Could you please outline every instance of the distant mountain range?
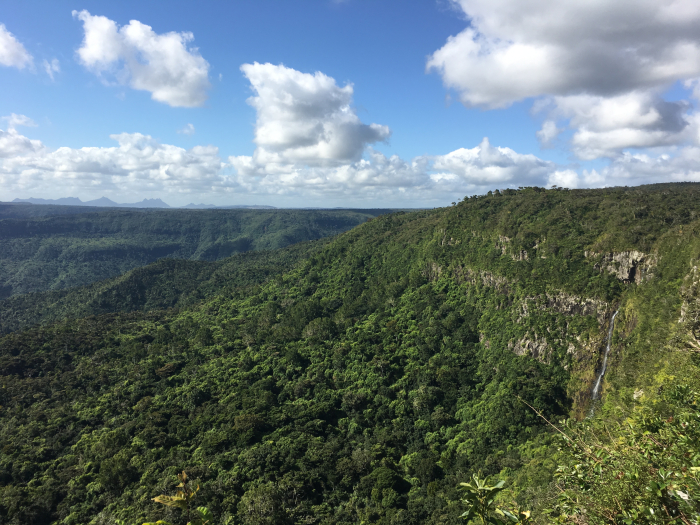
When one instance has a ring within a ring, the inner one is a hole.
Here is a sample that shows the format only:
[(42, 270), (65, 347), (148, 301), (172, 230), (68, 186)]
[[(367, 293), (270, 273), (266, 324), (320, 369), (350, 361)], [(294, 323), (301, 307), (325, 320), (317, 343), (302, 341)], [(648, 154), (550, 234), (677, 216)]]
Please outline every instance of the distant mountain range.
[[(173, 208), (160, 199), (143, 199), (142, 201), (134, 203), (117, 203), (105, 197), (84, 202), (80, 199), (75, 197), (65, 197), (67, 198), (51, 199), (34, 198), (24, 199), (15, 198), (12, 202), (17, 203), (26, 203), (42, 205), (88, 206), (95, 207), (117, 207), (140, 208)], [(260, 205), (240, 205), (218, 206), (211, 204), (199, 204), (191, 203), (181, 208), (194, 209), (276, 209), (274, 206)]]
[(74, 197), (65, 197), (67, 198), (51, 199), (32, 198), (26, 199), (21, 199), (17, 198), (12, 201), (18, 203), (22, 202), (34, 204), (47, 205), (89, 206), (98, 207), (119, 207), (142, 208), (168, 208), (172, 207), (160, 199), (145, 199), (136, 203), (117, 203), (105, 197), (89, 201), (82, 202), (81, 199)]

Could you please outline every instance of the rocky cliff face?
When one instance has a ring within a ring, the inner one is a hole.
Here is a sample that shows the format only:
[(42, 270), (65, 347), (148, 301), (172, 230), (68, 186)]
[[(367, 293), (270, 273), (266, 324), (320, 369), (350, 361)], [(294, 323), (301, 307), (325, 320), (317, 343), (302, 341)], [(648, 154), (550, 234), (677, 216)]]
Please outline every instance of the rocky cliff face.
[(546, 307), (554, 310), (565, 315), (571, 315), (592, 316), (596, 317), (598, 324), (602, 326), (605, 322), (606, 314), (608, 306), (606, 302), (596, 299), (580, 297), (562, 292), (546, 295)]
[(602, 253), (588, 251), (584, 252), (585, 257), (590, 258), (599, 258), (598, 262), (594, 263), (594, 268), (614, 274), (619, 279), (625, 282), (629, 283), (633, 282), (638, 284), (652, 277), (654, 269), (657, 263), (657, 256), (653, 254), (646, 254), (635, 250), (630, 251)]
[(602, 327), (606, 321), (606, 318), (609, 304), (604, 301), (596, 299), (582, 297), (560, 291), (556, 293), (550, 293), (525, 297), (520, 303), (521, 313), (518, 322), (529, 315), (531, 309), (536, 309), (541, 311), (550, 310), (569, 316), (594, 316), (597, 320), (599, 325)]
[(457, 283), (461, 283), (465, 282), (474, 285), (480, 285), (493, 288), (499, 293), (504, 294), (510, 294), (509, 282), (507, 278), (485, 270), (475, 270), (468, 267), (459, 265), (453, 271), (454, 278)]
[[(580, 381), (586, 385), (594, 379), (595, 364), (598, 360), (611, 313), (611, 305), (603, 300), (571, 294), (561, 290), (553, 290), (549, 292), (530, 296), (518, 297), (514, 284), (508, 278), (493, 272), (471, 268), (466, 265), (458, 265), (448, 270), (436, 262), (426, 262), (422, 272), (429, 281), (436, 281), (448, 274), (456, 282), (492, 289), (496, 293), (507, 298), (499, 308), (513, 309), (513, 322), (528, 326), (527, 331), (507, 342), (508, 348), (517, 355), (530, 357), (546, 364), (563, 357), (562, 350), (571, 358), (572, 372), (578, 376), (587, 375)], [(649, 277), (656, 259), (640, 252), (622, 252), (609, 254), (585, 254), (589, 257), (599, 257), (596, 268), (613, 272), (620, 278), (638, 282)], [(565, 318), (559, 327), (540, 331), (528, 318), (561, 313)], [(581, 328), (581, 317), (594, 317), (599, 328), (588, 333), (575, 335)], [(481, 333), (480, 342), (488, 349), (493, 344), (488, 334)], [(510, 239), (500, 236), (496, 247), (504, 248)], [(579, 327), (570, 333), (570, 322)], [(584, 391), (579, 402), (583, 403), (586, 395)], [(517, 257), (524, 259), (528, 256), (524, 254)]]
[[(609, 304), (604, 301), (578, 296), (561, 291), (533, 296), (528, 296), (519, 301), (520, 312), (516, 322), (520, 323), (536, 312), (555, 312), (570, 317), (578, 316), (582, 317), (591, 316), (596, 319), (602, 333), (609, 316)], [(591, 340), (589, 335), (584, 341), (580, 336), (574, 338), (568, 333), (569, 325), (568, 320), (562, 333), (550, 332), (551, 345), (545, 335), (529, 332), (524, 337), (517, 341), (511, 341), (508, 346), (518, 355), (528, 355), (544, 362), (549, 363), (553, 345), (560, 347), (564, 346), (575, 361), (589, 360), (596, 352), (600, 342)]]
[(678, 322), (684, 330), (686, 346), (694, 352), (700, 353), (700, 272), (696, 263), (685, 277), (680, 290), (680, 294), (683, 300), (681, 307), (680, 316)]
[(529, 332), (525, 337), (518, 341), (509, 343), (509, 348), (512, 348), (515, 354), (519, 356), (528, 355), (543, 362), (549, 363), (551, 351), (550, 346), (548, 345), (546, 337), (540, 338), (536, 333), (531, 335)]

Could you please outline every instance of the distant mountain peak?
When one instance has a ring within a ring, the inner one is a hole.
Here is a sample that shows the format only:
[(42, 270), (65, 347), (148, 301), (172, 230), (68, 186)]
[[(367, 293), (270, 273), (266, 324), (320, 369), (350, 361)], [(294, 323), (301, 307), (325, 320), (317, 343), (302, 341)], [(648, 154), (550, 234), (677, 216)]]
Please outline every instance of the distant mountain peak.
[(217, 206), (213, 204), (204, 204), (202, 203), (198, 204), (192, 203), (188, 204), (182, 207), (184, 208), (193, 209), (201, 209), (216, 208)]
[(83, 205), (90, 206), (106, 206), (113, 207), (121, 205), (103, 196), (101, 198), (89, 201), (84, 202)]

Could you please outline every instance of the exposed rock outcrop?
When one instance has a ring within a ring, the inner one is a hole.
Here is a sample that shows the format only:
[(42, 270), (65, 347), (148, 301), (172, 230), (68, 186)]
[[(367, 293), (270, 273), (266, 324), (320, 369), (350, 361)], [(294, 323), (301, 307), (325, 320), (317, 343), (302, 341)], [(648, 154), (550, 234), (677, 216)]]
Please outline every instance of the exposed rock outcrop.
[(521, 314), (517, 322), (530, 315), (530, 308), (533, 307), (539, 310), (543, 310), (550, 309), (562, 314), (570, 316), (577, 315), (586, 316), (590, 315), (596, 317), (598, 324), (602, 326), (605, 322), (606, 313), (608, 305), (606, 302), (597, 299), (585, 298), (559, 291), (561, 292), (551, 293), (534, 296), (529, 296), (524, 298), (521, 303)]
[(434, 262), (427, 263), (422, 273), (425, 278), (432, 282), (437, 281), (442, 273), (442, 267)]
[(518, 260), (522, 261), (524, 260), (528, 260), (528, 252), (525, 250), (521, 250), (516, 254), (514, 254), (511, 256), (513, 260)]
[(506, 294), (510, 293), (509, 282), (506, 278), (484, 270), (477, 271), (467, 267), (463, 267), (460, 265), (453, 269), (455, 281), (458, 283), (466, 282), (470, 284), (480, 284), (486, 287), (490, 287), (494, 288), (500, 293)]
[(635, 250), (630, 251), (602, 253), (586, 251), (583, 254), (588, 258), (596, 258), (600, 257), (600, 260), (594, 264), (594, 268), (614, 274), (618, 279), (628, 283), (634, 282), (638, 284), (652, 277), (654, 269), (657, 263), (657, 256), (653, 254), (646, 254)]
[(509, 343), (509, 348), (512, 348), (515, 354), (519, 356), (527, 355), (544, 362), (549, 362), (550, 352), (550, 348), (545, 337), (540, 339), (536, 333), (532, 337), (529, 333), (520, 340), (514, 343), (513, 342)]
[(503, 256), (504, 255), (505, 255), (507, 251), (507, 245), (512, 241), (509, 237), (501, 235), (499, 235), (497, 240), (495, 244), (495, 248), (500, 249)]
[(565, 315), (595, 316), (600, 326), (605, 322), (606, 311), (608, 306), (606, 302), (596, 299), (580, 297), (562, 292), (555, 294), (546, 294), (546, 308), (554, 310)]
[(680, 290), (680, 294), (683, 300), (681, 307), (680, 316), (678, 323), (684, 326), (685, 332), (686, 345), (694, 352), (700, 352), (700, 272), (697, 265), (694, 265), (685, 277)]
[(681, 307), (681, 313), (678, 323), (684, 323), (690, 320), (696, 310), (700, 310), (700, 273), (696, 264), (685, 277), (679, 293), (683, 299)]

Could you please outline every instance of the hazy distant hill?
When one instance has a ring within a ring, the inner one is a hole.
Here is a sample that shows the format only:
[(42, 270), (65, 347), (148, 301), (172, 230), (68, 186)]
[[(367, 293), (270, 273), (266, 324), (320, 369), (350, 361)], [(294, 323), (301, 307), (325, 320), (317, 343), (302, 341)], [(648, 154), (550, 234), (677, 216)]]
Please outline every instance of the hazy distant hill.
[(169, 208), (171, 207), (160, 199), (145, 199), (136, 203), (117, 203), (105, 197), (85, 202), (78, 198), (72, 197), (65, 197), (67, 198), (51, 199), (34, 198), (24, 199), (15, 198), (12, 202), (17, 203), (21, 202), (34, 204), (47, 205), (51, 204), (56, 205), (83, 206), (110, 207), (154, 208)]
[[(142, 201), (134, 203), (118, 203), (106, 197), (88, 201), (81, 201), (81, 199), (74, 197), (66, 197), (57, 199), (48, 199), (36, 198), (22, 199), (16, 198), (10, 203), (0, 203), (1, 204), (30, 204), (46, 206), (47, 205), (93, 207), (132, 208), (174, 208), (160, 199), (143, 199)], [(222, 205), (190, 203), (180, 208), (191, 209), (276, 209), (276, 207), (268, 205), (248, 205), (244, 204), (234, 205)]]

